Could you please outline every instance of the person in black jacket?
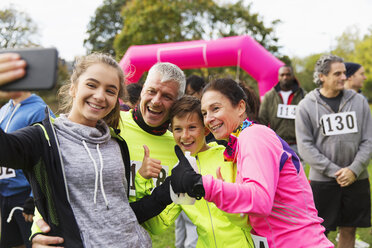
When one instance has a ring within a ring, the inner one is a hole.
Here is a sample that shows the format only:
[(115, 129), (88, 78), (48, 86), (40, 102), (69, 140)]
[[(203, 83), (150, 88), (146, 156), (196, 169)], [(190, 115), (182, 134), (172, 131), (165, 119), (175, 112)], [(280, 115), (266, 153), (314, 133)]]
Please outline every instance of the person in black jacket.
[[(54, 120), (49, 119), (49, 110), (46, 108), (46, 117), (42, 122), (9, 134), (0, 129), (0, 165), (24, 170), (33, 190), (36, 206), (44, 220), (51, 227), (47, 235), (60, 237), (55, 244), (60, 244), (66, 247), (151, 247), (151, 240), (148, 234), (139, 224), (160, 213), (171, 201), (169, 194), (169, 178), (150, 195), (132, 203), (128, 203), (128, 187), (130, 166), (128, 149), (126, 143), (118, 134), (118, 127), (120, 107), (118, 99), (123, 93), (124, 74), (116, 61), (107, 55), (95, 53), (81, 58), (77, 62), (69, 84), (61, 89), (63, 114)], [(123, 156), (111, 156), (119, 153)]]

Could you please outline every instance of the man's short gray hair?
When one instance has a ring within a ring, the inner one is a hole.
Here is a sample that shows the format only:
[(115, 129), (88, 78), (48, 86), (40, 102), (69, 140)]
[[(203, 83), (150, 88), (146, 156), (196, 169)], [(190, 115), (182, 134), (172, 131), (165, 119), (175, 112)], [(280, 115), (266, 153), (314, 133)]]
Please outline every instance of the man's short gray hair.
[(178, 92), (178, 99), (182, 97), (184, 95), (186, 84), (186, 79), (185, 75), (181, 69), (177, 66), (171, 63), (165, 62), (160, 62), (162, 63), (157, 63), (151, 67), (148, 73), (145, 83), (146, 84), (147, 82), (154, 74), (159, 73), (161, 76), (161, 82), (173, 81), (174, 82), (178, 83), (179, 87)]
[(326, 76), (329, 74), (331, 68), (331, 64), (337, 62), (343, 63), (344, 61), (341, 57), (334, 55), (330, 55), (324, 55), (319, 58), (315, 65), (313, 76), (314, 78), (314, 82), (317, 86), (321, 86), (322, 85), (322, 81), (320, 80), (319, 75), (322, 74)]

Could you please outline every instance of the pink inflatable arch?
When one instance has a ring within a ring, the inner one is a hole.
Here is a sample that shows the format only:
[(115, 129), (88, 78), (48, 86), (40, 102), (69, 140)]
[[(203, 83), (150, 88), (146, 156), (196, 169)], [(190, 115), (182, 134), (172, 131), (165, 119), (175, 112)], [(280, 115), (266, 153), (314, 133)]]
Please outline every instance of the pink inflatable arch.
[(127, 83), (134, 83), (138, 81), (144, 72), (149, 70), (151, 66), (158, 62), (167, 62), (174, 63), (182, 69), (190, 69), (206, 67), (238, 66), (242, 68), (258, 82), (259, 93), (261, 97), (277, 83), (278, 77), (278, 69), (284, 64), (270, 53), (250, 36), (245, 35), (243, 36), (228, 37), (215, 40), (207, 41), (202, 40), (148, 45), (138, 45), (129, 47), (129, 48), (120, 62), (120, 64), (127, 76)]

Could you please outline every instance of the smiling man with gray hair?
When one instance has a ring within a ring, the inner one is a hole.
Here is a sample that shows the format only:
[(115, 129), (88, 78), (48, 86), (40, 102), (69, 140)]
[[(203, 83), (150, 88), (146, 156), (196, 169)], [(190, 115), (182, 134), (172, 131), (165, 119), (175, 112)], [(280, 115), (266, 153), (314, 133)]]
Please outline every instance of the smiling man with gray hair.
[(314, 81), (319, 87), (310, 92), (298, 105), (296, 116), (296, 134), (300, 156), (311, 166), (309, 176), (313, 192), (315, 204), (319, 214), (324, 220), (323, 225), (326, 229), (326, 233), (339, 227), (339, 247), (354, 247), (356, 227), (369, 227), (371, 223), (371, 213), (370, 190), (367, 167), (372, 155), (372, 118), (367, 101), (359, 94), (351, 90), (344, 89), (346, 78), (346, 70), (342, 58), (332, 55), (324, 55), (316, 63), (314, 73)]

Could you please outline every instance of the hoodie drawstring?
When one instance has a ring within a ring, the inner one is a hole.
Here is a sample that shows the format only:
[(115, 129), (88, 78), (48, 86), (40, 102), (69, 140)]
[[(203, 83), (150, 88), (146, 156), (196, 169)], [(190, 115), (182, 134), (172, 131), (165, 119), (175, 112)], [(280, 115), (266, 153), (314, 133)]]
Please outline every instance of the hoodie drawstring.
[(106, 206), (107, 209), (109, 209), (108, 202), (104, 189), (103, 182), (103, 160), (102, 155), (99, 149), (99, 144), (96, 145), (96, 148), (99, 156), (101, 168), (100, 166), (100, 172), (98, 175), (98, 170), (96, 162), (93, 157), (84, 139), (82, 142), (88, 154), (94, 165), (95, 171), (95, 181), (94, 200), (94, 204), (96, 204), (97, 193), (98, 189), (98, 180), (100, 176), (100, 187)]
[(320, 120), (318, 118), (318, 102), (316, 98), (315, 98), (316, 112), (317, 127), (318, 128), (319, 128), (319, 124)]
[(104, 190), (103, 183), (103, 164), (104, 166), (102, 155), (99, 149), (99, 145), (98, 143), (96, 148), (99, 156), (101, 166), (100, 173), (100, 185), (102, 193), (102, 195), (105, 201), (107, 210), (109, 209), (108, 205), (108, 201)]
[(12, 219), (13, 215), (16, 210), (20, 210), (23, 211), (24, 210), (23, 207), (14, 207), (10, 212), (10, 213), (7, 219), (7, 223), (10, 223)]

